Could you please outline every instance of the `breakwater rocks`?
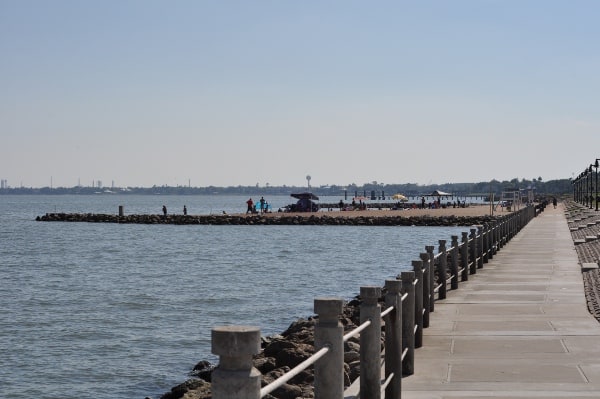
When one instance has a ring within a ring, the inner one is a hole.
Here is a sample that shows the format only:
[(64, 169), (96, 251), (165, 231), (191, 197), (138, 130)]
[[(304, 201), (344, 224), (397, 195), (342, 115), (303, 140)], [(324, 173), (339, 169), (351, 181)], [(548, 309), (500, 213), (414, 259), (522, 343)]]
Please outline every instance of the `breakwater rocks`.
[[(288, 329), (280, 334), (262, 338), (261, 353), (254, 357), (253, 364), (262, 374), (262, 386), (269, 384), (288, 371), (310, 357), (314, 352), (314, 330), (316, 317), (310, 317), (306, 319), (299, 319), (290, 325)], [(211, 399), (211, 374), (216, 366), (206, 361), (200, 361), (190, 373), (191, 378), (183, 383), (172, 388), (170, 392), (164, 394), (159, 399)], [(314, 367), (310, 367), (296, 376), (284, 385), (265, 397), (267, 399), (283, 399), (314, 398)], [(360, 338), (356, 335), (344, 343), (344, 383), (345, 387), (360, 376)], [(346, 333), (356, 328), (360, 323), (360, 298), (356, 297), (344, 306), (342, 315), (340, 320)], [(383, 295), (379, 301), (383, 307), (384, 301)]]
[(36, 217), (36, 221), (71, 222), (107, 223), (132, 224), (164, 224), (187, 225), (338, 225), (361, 226), (464, 226), (481, 225), (488, 222), (499, 220), (502, 216), (376, 216), (332, 216), (328, 214), (318, 214), (306, 215), (292, 214), (242, 215), (166, 215), (146, 214), (121, 216), (109, 214), (75, 213), (48, 213), (44, 215)]

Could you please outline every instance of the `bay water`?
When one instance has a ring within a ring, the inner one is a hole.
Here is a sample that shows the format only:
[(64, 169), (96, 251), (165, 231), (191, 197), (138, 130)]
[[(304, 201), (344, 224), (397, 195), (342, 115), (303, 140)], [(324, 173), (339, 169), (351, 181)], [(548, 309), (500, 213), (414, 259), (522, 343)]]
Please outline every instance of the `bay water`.
[[(238, 213), (245, 211), (247, 196), (181, 196), (103, 194), (99, 195), (0, 195), (0, 398), (156, 398), (187, 378), (194, 365), (201, 360), (218, 361), (210, 352), (210, 331), (213, 326), (227, 324), (259, 325), (263, 335), (279, 334), (298, 318), (312, 316), (314, 297), (337, 296), (348, 300), (358, 294), (361, 285), (383, 285), (385, 280), (411, 268), (411, 260), (417, 259), (426, 245), (438, 245), (438, 240), (469, 231), (467, 227), (272, 226), (130, 225), (91, 223), (36, 222), (35, 217), (51, 212), (116, 214), (122, 205), (126, 214), (159, 214), (164, 204), (171, 213), (181, 213), (185, 204), (189, 214)], [(266, 198), (275, 210), (295, 201), (286, 195)], [(331, 197), (321, 200), (336, 204), (341, 198)]]

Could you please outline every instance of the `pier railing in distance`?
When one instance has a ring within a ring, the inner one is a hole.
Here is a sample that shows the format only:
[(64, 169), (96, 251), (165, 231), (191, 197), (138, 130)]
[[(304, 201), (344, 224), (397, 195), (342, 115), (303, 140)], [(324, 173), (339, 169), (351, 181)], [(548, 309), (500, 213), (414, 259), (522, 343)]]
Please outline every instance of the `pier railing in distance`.
[[(212, 372), (212, 399), (259, 399), (271, 393), (310, 366), (314, 365), (314, 399), (384, 398), (398, 399), (402, 396), (401, 387), (402, 378), (414, 374), (415, 350), (423, 345), (423, 329), (430, 326), (430, 313), (434, 311), (435, 302), (446, 298), (449, 291), (458, 290), (460, 282), (468, 280), (470, 274), (475, 274), (480, 269), (530, 221), (544, 208), (528, 206), (495, 221), (471, 228), (469, 232), (463, 232), (460, 243), (457, 236), (452, 236), (450, 249), (446, 247), (446, 240), (440, 240), (437, 254), (434, 246), (426, 246), (419, 259), (412, 262), (413, 271), (404, 271), (394, 280), (385, 280), (384, 311), (379, 300), (383, 292), (381, 287), (371, 286), (360, 287), (360, 326), (345, 334), (340, 319), (344, 303), (343, 299), (335, 297), (323, 297), (314, 299), (314, 311), (319, 316), (315, 328), (315, 354), (268, 385), (261, 387), (261, 373), (253, 366), (252, 357), (260, 352), (260, 328), (251, 326), (220, 326), (212, 329), (212, 352), (219, 356), (219, 366)], [(360, 334), (360, 377), (348, 388), (344, 389), (344, 342)], [(385, 337), (383, 352), (381, 346), (382, 319), (385, 323)]]

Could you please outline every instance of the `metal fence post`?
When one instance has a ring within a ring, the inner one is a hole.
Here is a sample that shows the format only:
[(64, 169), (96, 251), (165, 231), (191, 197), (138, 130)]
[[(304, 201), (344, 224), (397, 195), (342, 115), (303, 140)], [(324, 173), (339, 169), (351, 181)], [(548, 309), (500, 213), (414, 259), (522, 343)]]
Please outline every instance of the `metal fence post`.
[(212, 372), (212, 398), (217, 399), (260, 399), (261, 373), (253, 366), (252, 357), (260, 352), (260, 328), (251, 326), (219, 326), (212, 329), (211, 334), (212, 353), (219, 356), (219, 367)]
[(362, 324), (369, 320), (371, 323), (360, 335), (360, 399), (377, 399), (381, 398), (381, 388), (380, 384), (381, 378), (381, 310), (378, 300), (381, 295), (381, 288), (376, 286), (364, 286), (360, 288), (360, 294), (362, 301), (360, 308), (360, 323)]
[(422, 261), (418, 260), (413, 260), (412, 263), (415, 279), (415, 283), (414, 287), (415, 291), (415, 323), (416, 327), (415, 336), (415, 348), (420, 348), (423, 344), (423, 289), (423, 272)]
[(315, 363), (315, 368), (314, 387), (315, 399), (343, 399), (344, 393), (344, 372), (343, 327), (339, 320), (339, 316), (342, 314), (343, 306), (343, 300), (339, 298), (315, 298), (314, 303), (314, 310), (318, 317), (318, 321), (315, 327), (315, 350), (317, 351), (325, 347), (329, 347), (329, 351), (325, 356)]
[(406, 298), (402, 303), (402, 331), (403, 351), (405, 347), (407, 352), (402, 364), (403, 375), (410, 375), (414, 374), (414, 360), (415, 336), (414, 332), (415, 320), (415, 310), (414, 301), (415, 297), (414, 286), (414, 272), (407, 271), (409, 272), (401, 272), (402, 288), (403, 293), (407, 294)]
[(459, 289), (458, 263), (458, 253), (459, 249), (458, 236), (456, 235), (451, 235), (451, 244), (452, 250), (451, 257), (450, 272), (452, 276), (451, 285), (451, 289), (454, 290)]
[(385, 390), (385, 399), (401, 399), (402, 363), (402, 305), (401, 294), (402, 282), (398, 280), (385, 280), (385, 286), (387, 292), (385, 298), (385, 302), (387, 307), (393, 306), (395, 310), (386, 316), (385, 329), (385, 378), (392, 374), (395, 376)]

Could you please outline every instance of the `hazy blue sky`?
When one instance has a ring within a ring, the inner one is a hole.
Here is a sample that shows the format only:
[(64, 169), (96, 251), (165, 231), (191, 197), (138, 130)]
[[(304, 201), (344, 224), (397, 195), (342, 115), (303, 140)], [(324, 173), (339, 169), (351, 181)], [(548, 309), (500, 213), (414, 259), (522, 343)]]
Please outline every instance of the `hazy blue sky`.
[(600, 154), (600, 1), (455, 0), (423, 1), (160, 1), (0, 0), (0, 177), (13, 186), (74, 186), (100, 180), (107, 186), (188, 185), (305, 185), (307, 174), (312, 176), (311, 184), (420, 183), (469, 182), (540, 177), (544, 180), (573, 177)]

